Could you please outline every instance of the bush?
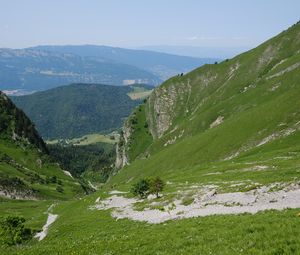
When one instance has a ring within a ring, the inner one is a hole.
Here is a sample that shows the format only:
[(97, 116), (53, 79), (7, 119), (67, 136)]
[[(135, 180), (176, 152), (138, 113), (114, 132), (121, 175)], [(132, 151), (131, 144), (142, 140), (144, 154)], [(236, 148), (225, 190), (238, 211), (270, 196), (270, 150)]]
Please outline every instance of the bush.
[(142, 198), (146, 198), (148, 196), (150, 187), (150, 184), (148, 179), (142, 179), (136, 183), (132, 186), (131, 191), (135, 196), (140, 196)]
[(57, 186), (56, 189), (57, 192), (63, 193), (64, 191), (64, 190), (61, 186)]
[(32, 238), (33, 232), (30, 228), (25, 228), (24, 224), (25, 220), (23, 217), (13, 216), (7, 216), (7, 217), (2, 220), (1, 219), (0, 226), (1, 227), (0, 234), (1, 240), (3, 244), (8, 245), (14, 245), (19, 244)]

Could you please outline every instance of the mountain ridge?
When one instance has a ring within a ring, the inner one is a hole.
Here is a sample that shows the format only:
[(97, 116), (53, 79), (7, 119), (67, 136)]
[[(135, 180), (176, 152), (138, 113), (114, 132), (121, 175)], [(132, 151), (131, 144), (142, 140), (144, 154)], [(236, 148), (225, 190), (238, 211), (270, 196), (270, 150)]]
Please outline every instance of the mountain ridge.
[(135, 83), (158, 85), (164, 80), (178, 73), (189, 71), (205, 63), (213, 63), (216, 59), (203, 58), (205, 59), (178, 56), (169, 54), (147, 51), (133, 50), (103, 46), (86, 45), (88, 46), (39, 46), (21, 49), (0, 48), (0, 69), (3, 70), (0, 74), (0, 89), (5, 90), (12, 90), (39, 91), (71, 83), (99, 83), (113, 85), (131, 85)]
[(101, 83), (113, 85), (121, 85), (127, 81), (139, 81), (144, 83), (155, 84), (159, 83), (161, 80), (151, 73), (130, 65), (110, 61), (102, 59), (95, 59), (92, 57), (81, 57), (73, 54), (61, 53), (29, 49), (0, 49), (0, 67), (2, 71), (0, 74), (0, 89), (5, 90), (21, 89), (29, 91), (39, 90), (43, 90), (74, 82), (97, 83)]
[[(252, 151), (257, 151), (277, 141), (284, 141), (291, 135), (297, 137), (298, 131), (297, 120), (298, 116), (296, 96), (298, 92), (295, 82), (300, 65), (300, 24), (298, 23), (254, 49), (216, 65), (205, 65), (181, 77), (173, 77), (154, 90), (145, 104), (141, 106), (141, 111), (135, 111), (124, 124), (119, 150), (117, 166), (121, 167), (131, 163), (120, 172), (119, 181), (132, 171), (133, 176), (159, 174), (164, 175), (173, 169), (174, 173), (183, 169), (201, 169), (201, 165), (212, 164), (222, 162), (230, 164), (230, 160), (236, 160)], [(257, 116), (254, 124), (250, 116)], [(135, 145), (138, 139), (140, 143), (139, 148)], [(275, 113), (269, 110), (276, 106)], [(146, 123), (145, 128), (139, 128), (142, 124)], [(200, 170), (193, 174), (202, 175)], [(138, 173), (138, 168), (143, 169), (142, 173)], [(270, 122), (265, 120), (263, 112)], [(289, 96), (290, 100), (286, 101)]]

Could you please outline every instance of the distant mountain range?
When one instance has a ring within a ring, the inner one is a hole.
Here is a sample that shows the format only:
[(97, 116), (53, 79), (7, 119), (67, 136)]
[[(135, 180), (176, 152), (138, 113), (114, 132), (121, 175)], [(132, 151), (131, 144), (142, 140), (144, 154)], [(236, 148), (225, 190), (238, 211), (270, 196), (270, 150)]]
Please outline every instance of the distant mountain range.
[(39, 91), (71, 83), (97, 83), (113, 85), (128, 85), (136, 83), (145, 83), (153, 85), (158, 85), (164, 80), (179, 73), (184, 73), (204, 64), (213, 62), (217, 59), (187, 57), (149, 51), (141, 50), (133, 50), (103, 46), (87, 45), (80, 46), (40, 46), (23, 49), (0, 49), (0, 90), (7, 90)]

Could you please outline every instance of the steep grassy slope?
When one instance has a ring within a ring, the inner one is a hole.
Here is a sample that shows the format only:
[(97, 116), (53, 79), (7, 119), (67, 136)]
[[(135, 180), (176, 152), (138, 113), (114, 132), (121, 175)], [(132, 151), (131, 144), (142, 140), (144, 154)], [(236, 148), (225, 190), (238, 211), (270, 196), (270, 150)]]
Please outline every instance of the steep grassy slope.
[(0, 92), (0, 121), (1, 125), (0, 134), (0, 195), (11, 198), (28, 199), (43, 199), (47, 198), (64, 199), (73, 197), (77, 194), (84, 193), (79, 183), (69, 176), (67, 176), (57, 164), (51, 161), (47, 153), (47, 149), (43, 141), (38, 134), (33, 125), (26, 115), (13, 104), (7, 96)]
[[(234, 178), (233, 174), (225, 173), (227, 169), (245, 168), (247, 164), (254, 165), (265, 160), (269, 160), (269, 166), (275, 166), (278, 171), (253, 171), (247, 174), (240, 172), (238, 176), (242, 180), (252, 175), (253, 181), (269, 182), (282, 180), (289, 181), (299, 178), (298, 166), (299, 156), (299, 137), (300, 119), (299, 102), (300, 92), (299, 88), (300, 52), (300, 24), (297, 24), (258, 47), (234, 58), (216, 65), (206, 65), (182, 77), (174, 77), (167, 81), (153, 92), (145, 105), (141, 107), (143, 115), (138, 109), (129, 119), (124, 127), (122, 142), (119, 151), (124, 151), (123, 156), (132, 163), (124, 169), (114, 178), (116, 183), (128, 180), (132, 181), (141, 176), (161, 175), (171, 181), (177, 181), (183, 184), (187, 181), (200, 182), (207, 180), (203, 175), (210, 171), (224, 173), (208, 179), (223, 180)], [(285, 157), (285, 163), (278, 157)]]
[(12, 97), (13, 102), (24, 111), (33, 121), (36, 125), (37, 129), (43, 137), (48, 139), (65, 138), (70, 138), (79, 137), (88, 134), (103, 132), (109, 132), (121, 127), (124, 119), (129, 115), (134, 107), (141, 103), (141, 99), (137, 97), (136, 100), (131, 99), (127, 94), (131, 93), (137, 90), (150, 91), (152, 87), (144, 85), (126, 86), (113, 86), (97, 84), (73, 84), (64, 86), (41, 92), (35, 93), (30, 95), (17, 97)]

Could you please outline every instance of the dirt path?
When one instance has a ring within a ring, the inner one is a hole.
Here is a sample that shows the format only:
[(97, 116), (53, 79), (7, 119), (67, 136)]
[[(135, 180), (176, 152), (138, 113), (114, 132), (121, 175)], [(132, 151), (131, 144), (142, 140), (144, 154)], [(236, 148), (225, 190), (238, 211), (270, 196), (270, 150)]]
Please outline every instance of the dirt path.
[(53, 214), (52, 215), (49, 211), (53, 208), (54, 204), (52, 204), (47, 211), (48, 213), (48, 217), (46, 223), (43, 227), (42, 231), (38, 233), (33, 237), (38, 238), (39, 241), (43, 240), (47, 235), (48, 233), (48, 229), (51, 224), (57, 219), (58, 215)]
[[(215, 215), (250, 213), (254, 214), (260, 211), (268, 210), (272, 209), (279, 210), (290, 208), (300, 208), (300, 185), (292, 185), (286, 189), (277, 191), (269, 191), (270, 187), (265, 186), (259, 189), (246, 192), (241, 192), (218, 194), (213, 190), (207, 190), (203, 194), (203, 190), (194, 195), (194, 201), (189, 205), (183, 205), (181, 200), (174, 200), (171, 204), (164, 206), (163, 210), (146, 208), (141, 211), (134, 210), (134, 204), (140, 200), (132, 198), (128, 198), (118, 195), (114, 195), (102, 201), (98, 200), (95, 206), (92, 207), (95, 209), (102, 210), (113, 209), (112, 216), (118, 219), (128, 218), (137, 221), (145, 221), (151, 223), (160, 223), (168, 220)], [(149, 207), (158, 203), (149, 201)]]

